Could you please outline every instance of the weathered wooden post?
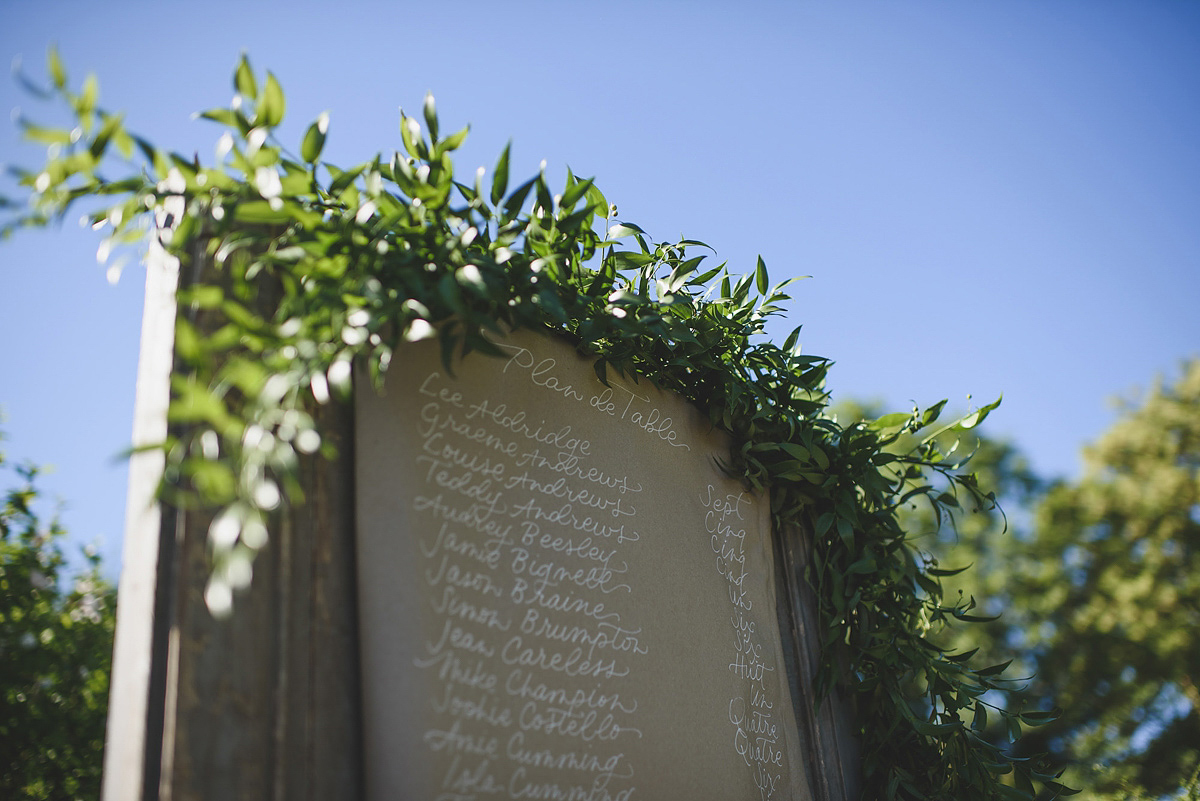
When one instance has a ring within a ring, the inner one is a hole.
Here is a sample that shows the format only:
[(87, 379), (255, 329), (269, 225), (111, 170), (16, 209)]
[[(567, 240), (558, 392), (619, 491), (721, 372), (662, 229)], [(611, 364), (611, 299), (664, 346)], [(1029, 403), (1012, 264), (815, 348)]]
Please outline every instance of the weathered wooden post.
[[(313, 459), (301, 470), (307, 504), (284, 513), (257, 568), (254, 583), (228, 619), (213, 619), (203, 600), (209, 520), (201, 513), (170, 508), (154, 500), (163, 469), (162, 451), (146, 451), (133, 456), (103, 787), (104, 801), (151, 799), (305, 799), (362, 797), (360, 710), (352, 495), (353, 421), (351, 408), (333, 403), (319, 410), (323, 434), (337, 446), (340, 458), (330, 464)], [(162, 442), (165, 436), (178, 262), (153, 247), (148, 276), (134, 439), (135, 446)]]

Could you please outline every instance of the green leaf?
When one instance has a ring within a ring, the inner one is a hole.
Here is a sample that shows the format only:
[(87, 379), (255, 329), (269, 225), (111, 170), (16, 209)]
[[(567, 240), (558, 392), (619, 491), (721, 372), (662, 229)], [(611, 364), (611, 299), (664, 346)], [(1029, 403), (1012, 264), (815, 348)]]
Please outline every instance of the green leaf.
[(985, 420), (989, 413), (995, 409), (1001, 404), (1003, 396), (1001, 396), (993, 402), (982, 407), (975, 412), (966, 416), (959, 421), (959, 426), (963, 429), (968, 430), (977, 426)]
[(49, 128), (37, 125), (20, 116), (17, 122), (22, 131), (23, 136), (30, 141), (45, 145), (53, 144), (64, 145), (69, 144), (71, 140), (70, 132), (65, 129)]
[[(724, 265), (719, 265), (689, 280), (688, 284), (692, 286), (703, 286), (720, 272), (724, 267)], [(795, 335), (798, 336), (800, 330), (796, 328)]]
[(632, 223), (624, 222), (620, 222), (611, 226), (608, 230), (607, 235), (607, 239), (611, 241), (630, 236), (636, 233), (644, 233), (641, 228)]
[(179, 304), (198, 309), (213, 309), (219, 307), (225, 298), (224, 290), (219, 285), (212, 285), (198, 284), (179, 290), (178, 295)]
[(198, 360), (204, 351), (204, 340), (188, 320), (182, 316), (176, 317), (174, 349), (176, 357), (186, 362)]
[(400, 129), (402, 139), (406, 152), (415, 159), (423, 159), (426, 155), (424, 142), (420, 130), (419, 123), (413, 118), (401, 114)]
[(286, 105), (284, 95), (281, 87), (274, 75), (268, 71), (263, 94), (257, 105), (257, 111), (255, 119), (255, 127), (275, 128), (284, 118)]
[(520, 186), (509, 196), (504, 205), (504, 210), (509, 217), (515, 217), (520, 211), (529, 193), (537, 182), (537, 177), (526, 182)]
[(183, 472), (190, 477), (197, 490), (211, 503), (222, 504), (232, 501), (236, 496), (236, 478), (229, 464), (203, 459), (190, 459), (185, 463)]
[(790, 455), (803, 462), (811, 462), (812, 458), (809, 450), (798, 443), (785, 442), (779, 444), (782, 449)]
[(1020, 713), (1020, 717), (1021, 721), (1029, 725), (1038, 726), (1047, 724), (1054, 721), (1060, 717), (1060, 710), (1051, 710), (1049, 711), (1029, 711)]
[(491, 185), (490, 198), (492, 205), (496, 206), (504, 196), (507, 191), (509, 176), (509, 163), (511, 142), (504, 147), (495, 167)]
[(249, 201), (238, 204), (234, 209), (234, 215), (237, 220), (251, 224), (281, 224), (291, 221), (291, 216), (287, 210), (283, 209), (278, 210), (271, 208), (268, 201)]
[(438, 120), (436, 112), (435, 100), (431, 92), (427, 92), (423, 105), (423, 115), (432, 141), (437, 143), (438, 137)]
[(333, 179), (330, 184), (328, 191), (331, 195), (337, 196), (353, 183), (357, 177), (361, 175), (368, 165), (362, 164), (349, 170), (343, 171), (331, 165), (326, 165)]
[(89, 74), (86, 78), (77, 101), (76, 107), (80, 114), (86, 114), (94, 110), (98, 95), (99, 90), (97, 77), (93, 74)]
[(765, 294), (769, 287), (768, 272), (764, 261), (760, 255), (757, 260), (756, 271), (756, 286), (759, 294)]
[(960, 506), (959, 502), (956, 496), (949, 492), (943, 492), (937, 496), (936, 501), (941, 505), (952, 508), (959, 508)]
[(306, 163), (315, 164), (319, 157), (325, 144), (328, 121), (328, 113), (322, 113), (315, 122), (310, 125), (303, 139), (301, 149), (301, 156)]
[(200, 112), (196, 115), (199, 118), (211, 120), (222, 124), (232, 128), (238, 128), (238, 121), (236, 113), (229, 109), (213, 109)]
[(993, 676), (1001, 673), (1006, 670), (1013, 660), (1010, 659), (1004, 662), (974, 671), (980, 676)]
[(850, 521), (839, 516), (836, 520), (836, 526), (840, 539), (848, 546), (853, 546), (854, 536), (854, 531)]
[(601, 191), (595, 185), (591, 185), (587, 191), (587, 198), (592, 207), (596, 209), (599, 216), (607, 218), (610, 212), (610, 205)]
[(256, 80), (246, 54), (242, 54), (235, 72), (234, 81), (234, 88), (238, 93), (251, 100), (257, 99), (257, 89)]
[(59, 89), (64, 89), (67, 82), (67, 77), (65, 68), (56, 47), (51, 46), (48, 50), (47, 55), (47, 68), (55, 87)]
[(977, 731), (981, 731), (985, 729), (987, 725), (987, 716), (986, 705), (981, 701), (977, 700), (974, 705), (974, 714), (972, 719), (971, 728)]
[(1016, 715), (1010, 714), (1005, 714), (1004, 718), (1008, 735), (1011, 742), (1015, 742), (1021, 738), (1022, 730), (1020, 723)]
[(936, 724), (918, 720), (913, 722), (914, 727), (920, 734), (933, 735), (949, 734), (961, 728), (959, 723)]
[(469, 133), (470, 127), (469, 125), (459, 131), (449, 136), (440, 142), (438, 146), (440, 152), (447, 152), (455, 150), (460, 147)]
[(927, 409), (923, 414), (921, 418), (921, 423), (922, 427), (931, 424), (937, 420), (947, 404), (949, 400), (943, 399)]
[(877, 564), (874, 558), (868, 555), (850, 565), (846, 570), (846, 574), (869, 574), (874, 572), (877, 568)]
[(560, 207), (564, 209), (571, 209), (577, 203), (579, 199), (586, 195), (592, 187), (593, 179), (590, 178), (583, 181), (577, 181), (563, 192)]
[(89, 151), (93, 158), (98, 159), (102, 156), (108, 145), (112, 139), (122, 127), (122, 118), (118, 115), (107, 117), (102, 127), (89, 147)]
[(654, 262), (654, 257), (646, 254), (623, 251), (619, 251), (610, 254), (606, 262), (611, 262), (617, 270), (625, 270), (625, 271), (638, 269)]
[(969, 564), (963, 567), (954, 569), (949, 569), (929, 568), (927, 572), (932, 576), (943, 577), (948, 577), (957, 575), (969, 569), (972, 566)]
[(558, 230), (563, 233), (573, 235), (577, 233), (579, 229), (588, 218), (594, 215), (594, 210), (590, 207), (585, 207), (584, 209), (577, 211), (562, 218), (558, 224)]
[(814, 444), (808, 449), (812, 457), (816, 462), (818, 467), (823, 470), (828, 470), (830, 467), (830, 460), (823, 450), (818, 446)]
[(871, 423), (871, 428), (878, 430), (884, 430), (895, 427), (901, 426), (912, 420), (912, 415), (908, 413), (898, 412), (884, 415), (878, 418)]
[(602, 295), (606, 295), (611, 292), (616, 275), (614, 263), (610, 260), (605, 260), (602, 269), (596, 271), (586, 291), (587, 296), (598, 297)]
[(546, 214), (552, 214), (554, 210), (554, 201), (548, 186), (546, 182), (544, 174), (539, 174), (535, 184), (537, 206)]
[(951, 662), (958, 663), (966, 662), (978, 652), (979, 648), (974, 648), (961, 653), (947, 655), (946, 659)]

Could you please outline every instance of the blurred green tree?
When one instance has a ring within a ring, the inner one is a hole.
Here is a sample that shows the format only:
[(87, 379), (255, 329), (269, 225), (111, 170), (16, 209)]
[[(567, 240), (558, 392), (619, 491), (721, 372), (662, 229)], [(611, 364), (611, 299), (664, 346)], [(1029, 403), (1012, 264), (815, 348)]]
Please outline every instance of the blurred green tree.
[(66, 534), (55, 518), (45, 525), (35, 509), (40, 494), (35, 485), (37, 467), (18, 466), (19, 485), (5, 493), (0, 511), (0, 798), (18, 800), (96, 799), (99, 793), (115, 613), (115, 590), (101, 575), (99, 557), (87, 552), (87, 570), (68, 578), (61, 541)]
[[(1174, 383), (1159, 383), (1142, 398), (1123, 402), (1118, 422), (1085, 452), (1086, 474), (1077, 482), (1042, 483), (1013, 446), (983, 437), (960, 443), (982, 485), (994, 488), (1006, 513), (965, 505), (940, 530), (929, 518), (930, 554), (943, 568), (972, 567), (944, 580), (949, 598), (958, 592), (979, 599), (981, 614), (1001, 616), (983, 624), (950, 628), (940, 634), (943, 645), (960, 650), (978, 648), (985, 663), (1013, 662), (1006, 675), (1031, 677), (1009, 702), (1035, 709), (1051, 700), (1062, 709), (1056, 720), (1026, 732), (1019, 747), (1023, 755), (1047, 753), (1055, 769), (1067, 769), (1063, 781), (1096, 801), (1116, 799), (1200, 798), (1200, 575), (1200, 361), (1191, 361)], [(1000, 741), (995, 718), (980, 726)], [(928, 514), (920, 507), (908, 511), (915, 516)]]
[(1075, 763), (1079, 784), (1090, 788), (1094, 798), (1172, 797), (1194, 781), (1200, 758), (1200, 546), (1200, 359), (1187, 363), (1174, 384), (1159, 383), (1139, 401), (1124, 402), (1119, 420), (1085, 455), (1087, 470), (1081, 482), (1054, 485), (1037, 508), (1032, 543), (1017, 552), (1009, 570), (1012, 592), (1023, 606), (1025, 649), (1036, 672), (1026, 692), (1034, 697), (1054, 697), (1064, 711), (1060, 718), (1021, 741), (1026, 748), (1047, 750), (1065, 763)]

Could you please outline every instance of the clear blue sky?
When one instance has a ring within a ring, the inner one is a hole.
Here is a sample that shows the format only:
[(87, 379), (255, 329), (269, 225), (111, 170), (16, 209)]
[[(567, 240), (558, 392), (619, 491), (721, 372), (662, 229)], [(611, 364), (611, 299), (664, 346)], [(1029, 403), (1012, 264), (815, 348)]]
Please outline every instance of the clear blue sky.
[[(707, 241), (737, 270), (750, 270), (761, 252), (775, 278), (808, 274), (778, 332), (802, 323), (804, 350), (836, 360), (829, 384), (837, 398), (879, 398), (892, 410), (949, 398), (960, 407), (1006, 396), (989, 430), (1016, 440), (1045, 475), (1078, 475), (1078, 449), (1111, 424), (1110, 397), (1171, 374), (1200, 344), (1200, 3), (1076, 0), (1049, 2), (688, 2), (230, 3), (42, 3), (0, 2), (0, 57), (22, 56), (29, 72), (41, 76), (47, 45), (56, 41), (75, 81), (97, 72), (105, 107), (126, 110), (129, 126), (163, 146), (211, 159), (218, 129), (189, 115), (230, 102), (232, 69), (244, 49), (257, 69), (274, 71), (287, 91), (291, 141), (324, 109), (332, 118), (327, 158), (346, 165), (399, 146), (397, 105), (417, 110), (427, 89), (434, 91), (445, 127), (473, 124), (458, 167), (491, 166), (506, 141), (514, 141), (514, 174), (534, 173), (540, 160), (593, 177), (621, 212), (661, 240), (685, 236)], [(144, 270), (134, 266), (111, 288), (93, 257), (99, 239), (70, 222), (59, 230), (22, 234), (0, 246), (0, 390), (8, 457), (55, 465), (44, 486), (67, 504), (62, 518), (78, 541), (100, 541), (110, 569), (118, 563), (125, 491), (120, 452), (129, 439)], [(39, 155), (0, 125), (0, 162), (32, 164)], [(46, 112), (9, 81), (0, 79), (0, 105), (43, 118)]]

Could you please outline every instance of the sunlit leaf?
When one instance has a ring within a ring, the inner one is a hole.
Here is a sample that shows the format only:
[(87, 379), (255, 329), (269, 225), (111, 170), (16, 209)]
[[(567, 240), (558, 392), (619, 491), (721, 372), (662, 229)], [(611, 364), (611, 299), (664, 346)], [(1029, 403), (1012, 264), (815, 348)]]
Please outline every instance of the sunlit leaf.
[(423, 107), (423, 115), (432, 141), (437, 142), (439, 132), (435, 101), (432, 93), (427, 93), (424, 100)]
[(234, 87), (238, 93), (251, 100), (257, 99), (258, 92), (256, 79), (254, 75), (247, 56), (243, 54), (240, 59), (235, 72)]
[(991, 411), (995, 410), (1001, 403), (1003, 398), (1001, 396), (993, 402), (982, 407), (975, 412), (963, 418), (960, 422), (960, 426), (964, 429), (970, 429), (975, 427), (984, 421)]
[(285, 98), (281, 87), (273, 74), (268, 71), (262, 96), (257, 105), (254, 123), (256, 127), (264, 127), (269, 129), (279, 125), (285, 114)]
[(94, 74), (89, 74), (86, 78), (78, 98), (76, 106), (80, 114), (85, 115), (94, 110), (97, 101), (99, 89), (98, 80)]
[(446, 138), (439, 143), (439, 148), (444, 151), (452, 151), (458, 148), (465, 140), (469, 133), (469, 126), (467, 126)]
[(301, 148), (301, 156), (305, 162), (312, 164), (317, 161), (324, 147), (328, 122), (328, 113), (322, 113), (318, 119), (309, 126), (304, 137)]
[(59, 89), (65, 88), (67, 81), (67, 77), (64, 65), (58, 52), (56, 47), (50, 47), (47, 53), (47, 68), (55, 87)]
[(511, 143), (505, 145), (498, 159), (494, 170), (491, 184), (490, 199), (493, 206), (497, 205), (507, 192), (509, 173), (509, 163)]

